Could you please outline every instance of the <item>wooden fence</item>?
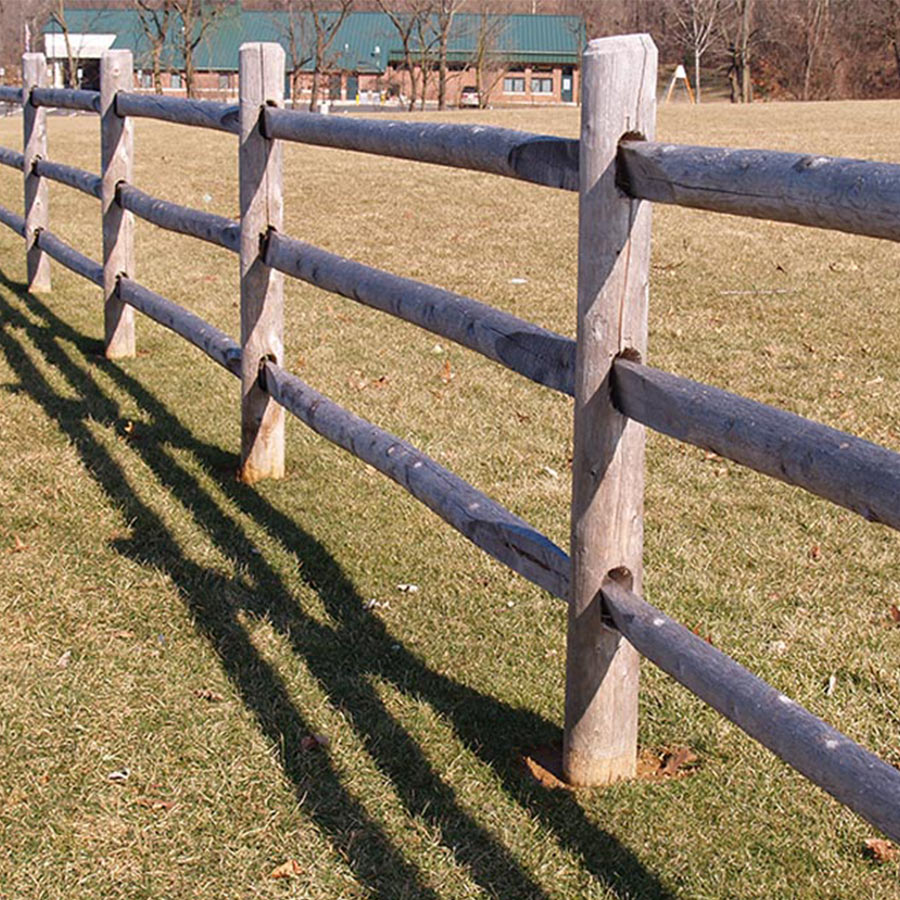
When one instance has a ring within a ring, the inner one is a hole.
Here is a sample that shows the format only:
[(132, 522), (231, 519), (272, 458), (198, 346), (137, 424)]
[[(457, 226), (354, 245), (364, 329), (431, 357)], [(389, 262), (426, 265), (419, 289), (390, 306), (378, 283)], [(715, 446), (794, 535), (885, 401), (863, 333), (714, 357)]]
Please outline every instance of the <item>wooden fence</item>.
[[(246, 44), (240, 50), (240, 105), (134, 95), (131, 52), (108, 51), (101, 62), (101, 92), (47, 89), (44, 57), (26, 53), (22, 89), (0, 88), (0, 99), (24, 107), (24, 154), (0, 147), (0, 163), (24, 172), (25, 217), (0, 207), (0, 221), (24, 238), (30, 289), (50, 290), (50, 257), (103, 288), (106, 356), (117, 359), (135, 353), (133, 313), (135, 308), (185, 338), (241, 380), (242, 476), (247, 482), (283, 474), (284, 410), (396, 481), (481, 549), (569, 604), (564, 769), (572, 784), (600, 784), (635, 773), (638, 658), (644, 655), (796, 769), (894, 839), (900, 841), (900, 772), (832, 728), (641, 598), (644, 430), (647, 426), (819, 495), (867, 518), (900, 530), (900, 455), (836, 430), (645, 365), (651, 203), (671, 203), (900, 240), (900, 166), (775, 152), (655, 144), (656, 49), (646, 34), (593, 40), (584, 53), (582, 129), (579, 141), (488, 127), (328, 117), (282, 109), (284, 54), (277, 44)], [(410, 445), (340, 407), (282, 368), (282, 279), (285, 274), (386, 312), (474, 350), (521, 375), (575, 398), (571, 557), (532, 527)], [(473, 169), (580, 193), (577, 337), (574, 341), (465, 297), (342, 258), (282, 234), (281, 142), (295, 141)], [(149, 197), (131, 183), (133, 117), (149, 117), (239, 135), (240, 222)], [(133, 281), (133, 216), (220, 245), (240, 255), (242, 336), (239, 343), (186, 310)], [(103, 212), (103, 262), (96, 263), (55, 237), (49, 229), (47, 184), (51, 179), (100, 199)], [(100, 176), (48, 160), (45, 115), (48, 105), (100, 114), (102, 171)]]

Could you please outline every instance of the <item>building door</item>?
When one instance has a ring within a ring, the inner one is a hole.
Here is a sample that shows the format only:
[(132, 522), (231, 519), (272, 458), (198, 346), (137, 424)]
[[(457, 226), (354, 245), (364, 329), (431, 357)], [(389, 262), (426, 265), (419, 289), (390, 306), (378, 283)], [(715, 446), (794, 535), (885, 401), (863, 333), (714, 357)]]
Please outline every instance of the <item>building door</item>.
[(561, 99), (564, 102), (572, 102), (574, 98), (573, 87), (573, 72), (572, 68), (564, 68), (562, 72)]
[(329, 93), (328, 95), (330, 100), (338, 100), (342, 99), (341, 94), (341, 74), (330, 75), (329, 82)]
[(359, 91), (358, 76), (354, 74), (347, 74), (347, 91), (346, 96), (348, 100), (355, 101)]

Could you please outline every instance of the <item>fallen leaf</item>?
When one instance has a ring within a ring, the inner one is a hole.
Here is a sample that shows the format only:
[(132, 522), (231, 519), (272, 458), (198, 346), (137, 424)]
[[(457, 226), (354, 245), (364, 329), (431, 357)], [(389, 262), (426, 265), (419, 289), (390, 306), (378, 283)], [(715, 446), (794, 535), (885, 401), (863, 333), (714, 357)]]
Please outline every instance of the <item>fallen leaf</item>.
[(124, 768), (110, 772), (107, 776), (107, 780), (120, 783), (126, 781), (130, 774), (129, 768)]
[(397, 585), (397, 589), (402, 592), (407, 593), (415, 593), (419, 591), (419, 586), (414, 584), (401, 583)]
[(888, 840), (877, 838), (871, 838), (864, 841), (865, 849), (869, 856), (879, 863), (883, 863), (895, 860), (898, 856), (899, 848)]
[(682, 770), (690, 767), (697, 762), (697, 756), (688, 747), (676, 747), (663, 753), (660, 760), (659, 775), (665, 777), (674, 777), (678, 775), (685, 774)]
[(144, 796), (140, 796), (135, 799), (136, 804), (152, 811), (170, 811), (175, 805), (175, 801), (168, 801)]
[(14, 535), (14, 543), (11, 552), (22, 552), (28, 548), (28, 545), (23, 542), (19, 535)]
[(204, 688), (202, 689), (197, 689), (193, 692), (198, 698), (206, 700), (210, 702), (219, 702), (224, 700), (224, 696), (221, 694), (209, 688)]
[(833, 673), (828, 679), (826, 689), (826, 696), (832, 696), (834, 692), (836, 685), (837, 681), (836, 677)]
[(551, 467), (547, 466), (542, 466), (541, 469), (544, 473), (555, 479), (559, 477), (559, 473)]
[(900, 607), (896, 604), (891, 604), (889, 611), (890, 618), (895, 622), (900, 624)]
[(808, 554), (809, 559), (815, 561), (819, 560), (821, 557), (821, 549), (819, 545), (815, 544), (809, 549)]
[(451, 380), (455, 377), (455, 373), (452, 372), (449, 357), (444, 362), (441, 375), (441, 381), (445, 384), (449, 384)]
[(71, 650), (67, 650), (59, 657), (56, 663), (57, 667), (62, 668), (67, 668), (69, 664), (71, 658), (72, 652)]
[(541, 746), (522, 756), (522, 762), (527, 773), (543, 787), (551, 790), (571, 788), (563, 779), (562, 766), (562, 749), (558, 746)]
[(299, 863), (295, 859), (290, 859), (281, 864), (273, 869), (269, 877), (276, 879), (289, 878), (302, 874), (303, 870)]
[(112, 632), (112, 637), (120, 639), (129, 639), (135, 637), (134, 633), (128, 630), (123, 629)]
[(317, 734), (304, 736), (301, 740), (301, 748), (305, 751), (310, 751), (320, 748), (327, 748), (330, 744), (330, 740), (324, 735)]

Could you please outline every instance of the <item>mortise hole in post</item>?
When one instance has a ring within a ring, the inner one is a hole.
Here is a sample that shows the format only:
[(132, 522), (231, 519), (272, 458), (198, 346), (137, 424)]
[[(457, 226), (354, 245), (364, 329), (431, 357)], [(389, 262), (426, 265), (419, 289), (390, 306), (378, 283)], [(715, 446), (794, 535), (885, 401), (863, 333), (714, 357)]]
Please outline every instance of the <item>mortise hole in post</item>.
[(632, 590), (634, 581), (633, 574), (629, 568), (625, 566), (618, 566), (608, 571), (607, 577), (621, 586), (630, 591)]
[(623, 359), (638, 363), (642, 363), (642, 357), (640, 351), (634, 348), (626, 347), (621, 350), (616, 356), (616, 359)]
[(260, 358), (258, 367), (257, 382), (258, 387), (265, 392), (268, 393), (266, 385), (265, 368), (267, 363), (271, 362), (274, 365), (278, 365), (278, 361), (274, 354), (267, 354)]
[(632, 197), (631, 187), (628, 177), (627, 168), (624, 163), (621, 152), (621, 145), (626, 142), (635, 141), (646, 141), (646, 137), (642, 132), (635, 130), (627, 131), (620, 137), (618, 144), (619, 148), (616, 158), (616, 186), (627, 196)]
[(277, 229), (270, 224), (265, 232), (260, 233), (259, 238), (259, 257), (264, 263), (267, 258), (271, 236), (275, 233), (277, 233)]

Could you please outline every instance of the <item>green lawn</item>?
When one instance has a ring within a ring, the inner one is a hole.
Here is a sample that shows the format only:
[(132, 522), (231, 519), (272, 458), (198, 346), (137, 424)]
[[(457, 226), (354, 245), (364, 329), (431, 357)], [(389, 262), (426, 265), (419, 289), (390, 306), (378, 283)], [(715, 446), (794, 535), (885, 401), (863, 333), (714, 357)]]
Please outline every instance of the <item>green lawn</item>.
[[(0, 834), (0, 896), (14, 898), (492, 897), (651, 898), (896, 897), (899, 865), (866, 859), (862, 843), (876, 832), (647, 663), (643, 671), (640, 742), (646, 755), (688, 745), (700, 761), (690, 778), (633, 781), (594, 791), (547, 791), (522, 771), (521, 751), (560, 740), (566, 615), (562, 605), (485, 557), (390, 482), (289, 419), (287, 478), (249, 488), (234, 480), (239, 444), (238, 382), (156, 324), (139, 319), (138, 358), (110, 364), (102, 357), (100, 291), (55, 265), (52, 295), (26, 293), (21, 238), (0, 231)], [(649, 436), (645, 588), (648, 599), (889, 762), (900, 763), (900, 628), (889, 615), (900, 594), (898, 536), (815, 498), (659, 436)], [(900, 249), (887, 242), (658, 206), (655, 211), (649, 358), (654, 365), (772, 403), (900, 450)], [(418, 446), (566, 546), (572, 402), (431, 335), (294, 281), (287, 284), (286, 366), (348, 407)], [(485, 175), (292, 145), (285, 156), (286, 232), (362, 261), (464, 293), (566, 334), (574, 334), (577, 197)], [(659, 139), (898, 160), (896, 102), (660, 108)], [(237, 213), (236, 145), (232, 136), (139, 121), (135, 183), (161, 197), (233, 217)], [(227, 252), (138, 224), (137, 279), (237, 336), (237, 260)], [(51, 189), (51, 230), (95, 258), (100, 256), (99, 203), (56, 184)], [(55, 116), (49, 122), (50, 158), (98, 171), (99, 137), (95, 118)], [(575, 136), (576, 110), (451, 113), (450, 118)], [(21, 213), (21, 177), (0, 171), (0, 203)], [(0, 144), (21, 150), (21, 118), (0, 119)], [(273, 880), (271, 870), (292, 859), (295, 876)]]

